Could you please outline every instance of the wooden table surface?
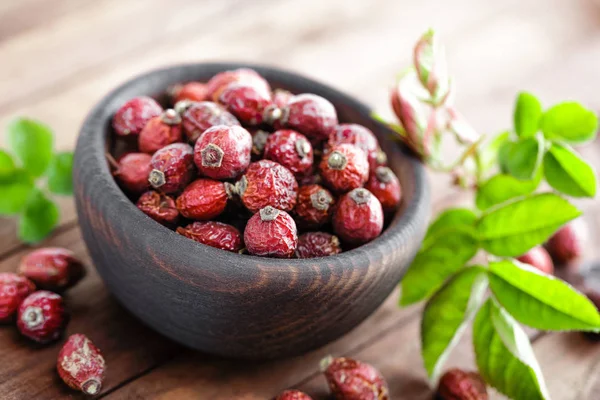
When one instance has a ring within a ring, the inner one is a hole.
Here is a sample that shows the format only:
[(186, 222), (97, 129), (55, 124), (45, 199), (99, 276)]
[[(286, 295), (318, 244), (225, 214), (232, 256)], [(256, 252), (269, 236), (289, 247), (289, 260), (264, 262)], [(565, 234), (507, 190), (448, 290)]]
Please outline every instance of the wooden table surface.
[[(359, 1), (337, 0), (226, 0), (94, 0), (2, 0), (0, 10), (0, 127), (18, 114), (38, 118), (55, 128), (58, 149), (73, 149), (80, 124), (91, 106), (113, 87), (136, 74), (160, 66), (190, 61), (239, 60), (266, 63), (296, 71), (326, 82), (359, 97), (388, 117), (387, 91), (397, 72), (410, 63), (412, 46), (418, 35), (430, 26), (442, 33), (457, 88), (456, 97), (458, 106), (480, 132), (495, 132), (510, 126), (512, 102), (518, 89), (532, 90), (548, 104), (572, 97), (600, 110), (599, 78), (600, 54), (600, 7), (591, 0), (381, 0)], [(325, 382), (318, 372), (318, 361), (326, 354), (353, 356), (376, 365), (388, 379), (393, 399), (431, 399), (420, 357), (418, 335), (420, 306), (398, 309), (396, 293), (364, 323), (338, 341), (304, 356), (274, 362), (256, 363), (227, 360), (187, 350), (149, 330), (130, 315), (110, 296), (92, 267), (85, 280), (69, 292), (67, 300), (73, 315), (67, 334), (79, 332), (89, 335), (103, 351), (109, 368), (101, 399), (268, 399), (287, 387), (297, 387), (320, 399), (328, 398)], [(534, 348), (554, 399), (598, 399), (600, 390), (600, 344), (589, 343), (579, 334), (533, 333)], [(13, 326), (0, 328), (0, 399), (42, 399), (79, 398), (58, 381), (54, 365), (61, 343), (37, 348), (20, 337)], [(72, 199), (61, 199), (61, 224), (54, 234), (40, 245), (69, 247), (91, 265), (78, 228)], [(0, 271), (14, 271), (20, 258), (31, 249), (17, 242), (13, 220), (0, 219)], [(452, 191), (445, 176), (430, 175), (435, 211), (463, 197)], [(448, 365), (474, 367), (468, 336), (453, 353)], [(600, 224), (600, 206), (597, 201), (582, 201), (592, 228)], [(600, 168), (600, 145), (596, 143), (582, 150)], [(586, 258), (598, 259), (600, 239), (593, 236)]]

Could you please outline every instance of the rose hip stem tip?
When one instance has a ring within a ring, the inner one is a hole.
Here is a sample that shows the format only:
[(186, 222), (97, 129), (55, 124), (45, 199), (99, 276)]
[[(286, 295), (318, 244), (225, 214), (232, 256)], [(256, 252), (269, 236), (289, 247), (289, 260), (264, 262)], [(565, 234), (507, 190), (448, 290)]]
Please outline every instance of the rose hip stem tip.
[(367, 190), (363, 188), (360, 188), (356, 189), (350, 193), (350, 198), (358, 205), (366, 203), (369, 199), (370, 192)]
[(31, 306), (26, 309), (22, 316), (22, 321), (26, 324), (27, 328), (34, 328), (42, 324), (44, 320), (43, 312), (40, 307)]
[(271, 105), (266, 107), (263, 113), (263, 118), (264, 122), (270, 125), (271, 125), (282, 117), (282, 110), (276, 106), (275, 105)]
[(321, 372), (325, 372), (333, 362), (334, 360), (334, 358), (330, 355), (329, 355), (322, 359), (321, 358), (320, 364), (319, 362)]
[(218, 146), (210, 142), (205, 148), (201, 150), (202, 164), (205, 167), (215, 167), (217, 168), (221, 166), (224, 155), (224, 151)]
[(303, 158), (307, 156), (310, 151), (311, 145), (310, 147), (310, 143), (306, 140), (304, 139), (300, 139), (295, 142), (295, 148), (299, 156)]
[(324, 190), (320, 190), (310, 196), (312, 205), (315, 209), (323, 211), (328, 209), (330, 204), (332, 200), (331, 196)]
[(161, 118), (163, 122), (169, 125), (175, 125), (181, 123), (181, 119), (180, 115), (176, 110), (172, 109), (168, 109), (162, 114)]
[(105, 152), (105, 156), (109, 164), (113, 169), (118, 170), (119, 168), (119, 164), (111, 154), (107, 152), (106, 154)]
[(378, 180), (384, 183), (389, 183), (393, 178), (393, 173), (390, 168), (381, 166), (376, 169), (375, 173)]
[(164, 185), (166, 182), (165, 174), (162, 171), (154, 169), (150, 172), (148, 179), (149, 183), (155, 188), (158, 188)]
[(189, 100), (182, 100), (177, 102), (174, 106), (174, 110), (181, 116), (185, 111), (193, 105), (193, 102)]
[(99, 393), (101, 391), (102, 387), (100, 380), (96, 378), (91, 378), (86, 381), (82, 384), (81, 389), (85, 394), (91, 395), (95, 395)]
[(267, 206), (265, 207), (259, 211), (261, 220), (266, 222), (275, 220), (279, 214), (279, 210), (271, 206)]
[(346, 167), (347, 163), (347, 159), (345, 155), (337, 151), (333, 151), (330, 155), (328, 159), (328, 166), (333, 169), (338, 170), (342, 170)]

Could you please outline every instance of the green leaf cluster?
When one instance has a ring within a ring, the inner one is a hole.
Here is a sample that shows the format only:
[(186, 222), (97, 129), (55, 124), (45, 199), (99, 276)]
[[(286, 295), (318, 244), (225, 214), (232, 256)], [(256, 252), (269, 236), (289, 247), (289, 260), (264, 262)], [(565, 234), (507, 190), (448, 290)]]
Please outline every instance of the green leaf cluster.
[(73, 154), (68, 152), (54, 152), (54, 137), (50, 128), (39, 121), (25, 118), (17, 118), (8, 125), (6, 133), (9, 150), (0, 149), (0, 216), (16, 216), (18, 220), (18, 236), (24, 243), (35, 243), (41, 241), (54, 229), (59, 220), (59, 209), (50, 196), (54, 194), (59, 195), (71, 195), (73, 190), (72, 179)]

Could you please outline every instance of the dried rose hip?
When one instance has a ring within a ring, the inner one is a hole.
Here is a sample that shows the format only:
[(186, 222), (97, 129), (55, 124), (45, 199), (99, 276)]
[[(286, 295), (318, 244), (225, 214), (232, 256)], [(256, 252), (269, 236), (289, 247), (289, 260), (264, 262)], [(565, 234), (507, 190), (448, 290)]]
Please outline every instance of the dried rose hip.
[(208, 129), (216, 125), (236, 126), (240, 125), (239, 121), (230, 113), (225, 110), (215, 103), (211, 102), (201, 102), (197, 103), (191, 103), (186, 107), (182, 114), (182, 126), (189, 142), (193, 143)]
[(18, 268), (18, 273), (26, 277), (34, 283), (38, 289), (51, 290), (49, 291), (61, 292), (73, 286), (81, 280), (86, 274), (85, 268), (82, 262), (78, 259), (72, 251), (63, 248), (53, 247), (36, 249), (24, 257), (21, 261)]
[(156, 152), (152, 157), (151, 162), (152, 169), (148, 179), (152, 187), (164, 193), (170, 194), (179, 192), (184, 189), (193, 178), (195, 174), (194, 159), (194, 154), (191, 146), (183, 143), (175, 143), (164, 147)]
[(250, 132), (252, 136), (252, 158), (258, 160), (263, 158), (264, 150), (270, 133), (266, 131), (260, 129), (256, 129)]
[(15, 315), (22, 301), (29, 295), (35, 291), (35, 285), (30, 280), (23, 276), (20, 276), (14, 273), (0, 273), (0, 323), (4, 323), (13, 321)]
[(378, 370), (369, 364), (345, 357), (333, 358), (330, 356), (321, 361), (321, 369), (323, 372), (333, 395), (336, 400), (390, 400), (389, 393), (386, 381)]
[(320, 164), (320, 173), (325, 183), (336, 192), (345, 192), (362, 186), (367, 182), (369, 175), (369, 166), (366, 155), (361, 149), (349, 144), (342, 144), (331, 148), (331, 151), (324, 156)]
[(237, 252), (241, 250), (243, 246), (241, 235), (239, 231), (234, 226), (220, 222), (214, 221), (207, 221), (205, 222), (194, 222), (184, 228), (182, 227), (177, 228), (177, 233), (188, 238), (209, 246), (232, 252)]
[(177, 112), (173, 109), (169, 109), (159, 116), (152, 118), (141, 131), (138, 138), (138, 146), (141, 152), (152, 154), (162, 148), (170, 144), (182, 141), (181, 118)]
[(294, 209), (294, 213), (297, 218), (300, 225), (304, 228), (315, 228), (329, 222), (334, 201), (334, 198), (328, 190), (317, 184), (310, 184), (312, 185), (300, 186), (298, 190), (298, 196), (297, 203)]
[(18, 312), (17, 326), (21, 334), (36, 342), (43, 343), (48, 343), (57, 339), (61, 336), (68, 321), (68, 316), (64, 308), (63, 300), (61, 296), (55, 293), (48, 291), (37, 291), (27, 297), (20, 305)]
[(439, 382), (437, 394), (440, 400), (487, 400), (488, 396), (485, 382), (483, 380), (479, 374), (474, 372), (466, 372), (459, 369), (450, 369), (441, 378)]
[(230, 84), (236, 82), (255, 87), (267, 96), (270, 92), (270, 86), (267, 81), (263, 78), (254, 70), (245, 68), (241, 68), (235, 70), (220, 72), (208, 81), (206, 89), (208, 98), (215, 102), (218, 102), (221, 94)]
[(303, 392), (296, 390), (286, 390), (277, 396), (274, 400), (312, 400), (312, 398), (308, 395)]
[(335, 233), (344, 241), (353, 244), (360, 244), (368, 242), (377, 237), (382, 232), (384, 218), (382, 208), (380, 203), (374, 195), (364, 188), (359, 188), (353, 190), (340, 198), (333, 219), (333, 228)]
[(97, 395), (101, 390), (106, 368), (105, 361), (100, 351), (92, 342), (89, 338), (82, 334), (73, 334), (66, 341), (59, 353), (57, 361), (57, 370), (60, 377), (70, 388), (80, 391), (88, 395)]
[(282, 108), (288, 104), (294, 96), (292, 93), (286, 90), (280, 89), (275, 89), (272, 94), (272, 97), (274, 105), (281, 109)]
[(214, 218), (221, 214), (225, 209), (228, 199), (232, 197), (234, 186), (226, 181), (225, 183), (215, 180), (202, 178), (194, 181), (187, 186), (176, 201), (177, 208), (181, 214), (186, 218), (198, 220), (209, 220)]
[(203, 83), (199, 82), (187, 82), (189, 83), (175, 85), (168, 90), (169, 94), (171, 97), (174, 104), (185, 100), (195, 102), (199, 102), (203, 101), (207, 99), (207, 85)]
[(401, 198), (401, 189), (398, 178), (395, 175), (390, 168), (380, 166), (375, 169), (365, 186), (380, 202), (385, 212), (389, 212), (395, 210), (400, 202)]
[(162, 107), (154, 100), (149, 97), (141, 96), (130, 100), (123, 105), (114, 115), (112, 123), (114, 129), (117, 134), (123, 136), (132, 134), (136, 135), (140, 133), (149, 120), (160, 115), (163, 111)]
[(112, 173), (120, 186), (126, 191), (133, 194), (141, 194), (149, 188), (148, 176), (152, 168), (150, 164), (152, 156), (145, 153), (129, 153), (120, 158), (117, 164), (117, 169)]
[(380, 151), (378, 142), (374, 134), (367, 128), (361, 125), (355, 124), (341, 124), (336, 127), (334, 132), (330, 135), (327, 144), (329, 148), (345, 143), (354, 145), (364, 151), (367, 156), (370, 165), (375, 165), (379, 164), (377, 161)]
[(227, 110), (237, 117), (243, 124), (258, 125), (270, 117), (273, 108), (270, 94), (264, 93), (253, 86), (237, 83), (233, 83), (226, 88), (221, 94), (218, 101), (225, 106)]
[(145, 193), (139, 198), (136, 204), (139, 209), (151, 218), (157, 222), (168, 227), (170, 227), (176, 224), (179, 218), (179, 212), (177, 209), (174, 199), (164, 194), (152, 190)]
[(313, 164), (313, 151), (310, 143), (305, 136), (293, 130), (278, 130), (269, 136), (264, 147), (264, 158), (274, 161), (284, 166), (296, 175), (301, 175), (307, 172)]
[(297, 258), (310, 258), (330, 256), (332, 255), (339, 254), (341, 250), (339, 239), (335, 236), (324, 232), (308, 232), (299, 236), (298, 243), (295, 253)]
[(312, 139), (321, 140), (326, 140), (334, 131), (338, 123), (336, 111), (333, 105), (327, 100), (322, 97), (312, 94), (301, 94), (293, 97), (286, 106), (281, 109), (281, 115), (275, 123), (277, 130), (281, 127), (297, 130)]
[(284, 211), (291, 211), (295, 206), (297, 199), (298, 185), (294, 176), (288, 169), (277, 163), (269, 160), (261, 160), (250, 164), (245, 174), (236, 184), (236, 190), (246, 208), (254, 213), (267, 206), (271, 206)]
[(252, 143), (252, 138), (248, 131), (240, 126), (229, 126), (219, 125), (208, 129), (202, 134), (196, 142), (194, 149), (194, 161), (201, 174), (214, 179), (228, 179), (235, 178), (240, 174), (245, 171), (250, 162)]
[[(585, 294), (588, 298), (594, 305), (597, 309), (599, 312), (600, 310), (600, 293), (596, 291), (592, 290), (587, 290), (586, 289)], [(588, 332), (584, 332), (584, 335), (589, 339), (593, 341), (600, 341), (600, 333)]]
[(533, 248), (523, 255), (517, 258), (520, 261), (524, 263), (532, 266), (547, 274), (553, 275), (554, 271), (554, 266), (551, 258), (547, 251), (541, 246), (538, 246)]
[(583, 252), (583, 246), (586, 234), (586, 228), (580, 220), (566, 225), (556, 232), (548, 241), (546, 245), (546, 248), (554, 260), (558, 264), (568, 264), (573, 262), (580, 258)]
[(279, 258), (290, 258), (294, 253), (298, 241), (296, 225), (293, 219), (287, 212), (279, 210), (270, 206), (266, 206), (250, 218), (246, 226), (244, 233), (244, 239), (248, 252), (253, 255), (274, 257)]

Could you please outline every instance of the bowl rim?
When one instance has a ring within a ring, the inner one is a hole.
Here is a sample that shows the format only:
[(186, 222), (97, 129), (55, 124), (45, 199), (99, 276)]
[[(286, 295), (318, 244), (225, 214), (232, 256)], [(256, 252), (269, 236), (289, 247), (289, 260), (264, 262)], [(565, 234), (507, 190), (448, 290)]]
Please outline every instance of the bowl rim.
[[(315, 87), (322, 91), (334, 94), (363, 116), (371, 116), (371, 109), (366, 105), (352, 96), (321, 82), (294, 72), (267, 65), (245, 62), (198, 62), (177, 64), (154, 69), (130, 78), (104, 95), (86, 116), (79, 133), (75, 158), (82, 157), (81, 148), (91, 146), (95, 151), (91, 154), (86, 154), (86, 162), (96, 163), (102, 173), (91, 177), (93, 184), (100, 185), (97, 189), (102, 190), (120, 206), (125, 207), (123, 211), (128, 214), (127, 219), (141, 230), (152, 230), (161, 233), (183, 251), (197, 252), (200, 244), (204, 255), (217, 258), (230, 257), (233, 261), (231, 265), (239, 266), (236, 261), (267, 267), (275, 272), (280, 269), (308, 266), (317, 267), (332, 259), (343, 264), (354, 259), (359, 252), (368, 253), (378, 248), (387, 240), (395, 236), (405, 238), (418, 233), (415, 229), (423, 219), (428, 220), (430, 195), (426, 172), (422, 163), (408, 150), (404, 144), (398, 143), (402, 156), (406, 157), (413, 173), (414, 189), (410, 202), (405, 203), (407, 193), (403, 192), (402, 216), (396, 215), (381, 235), (370, 242), (333, 256), (306, 259), (261, 257), (252, 255), (229, 252), (195, 242), (156, 222), (140, 211), (118, 186), (110, 171), (105, 155), (108, 138), (105, 134), (107, 106), (123, 93), (147, 80), (157, 79), (175, 70), (209, 68), (223, 71), (240, 68), (254, 68), (260, 75), (276, 75), (282, 78)], [(372, 119), (374, 124), (391, 135), (395, 134), (384, 124)], [(236, 273), (240, 273), (244, 268), (237, 268)], [(75, 165), (79, 165), (76, 159)]]

